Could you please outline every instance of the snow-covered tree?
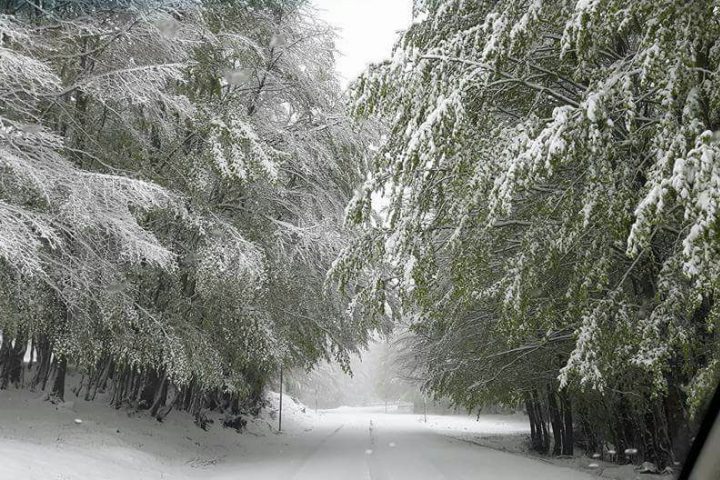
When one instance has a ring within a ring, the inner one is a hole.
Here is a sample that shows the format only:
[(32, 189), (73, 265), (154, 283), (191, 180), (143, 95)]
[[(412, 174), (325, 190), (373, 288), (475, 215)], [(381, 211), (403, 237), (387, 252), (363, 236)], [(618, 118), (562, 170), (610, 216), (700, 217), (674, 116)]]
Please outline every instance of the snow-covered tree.
[(55, 395), (62, 397), (67, 363), (78, 366), (84, 377), (76, 393), (89, 398), (110, 387), (115, 406), (128, 403), (162, 417), (174, 406), (192, 411), (203, 424), (202, 410), (215, 407), (237, 411), (257, 404), (265, 384), (280, 364), (308, 368), (324, 357), (342, 359), (366, 340), (371, 324), (346, 314), (346, 299), (325, 286), (326, 272), (349, 236), (342, 225), (344, 208), (362, 173), (364, 136), (350, 123), (335, 80), (333, 34), (301, 1), (80, 2), (6, 3), (0, 21), (0, 128), (0, 159), (4, 174), (0, 189), (2, 304), (0, 368), (4, 377), (17, 384), (28, 339), (36, 363), (26, 384), (45, 388), (51, 378)]
[[(683, 423), (666, 405), (697, 405), (707, 394), (708, 375), (717, 377), (718, 342), (714, 333), (717, 315), (713, 300), (718, 286), (717, 162), (719, 31), (716, 2), (595, 1), (578, 2), (438, 0), (416, 3), (416, 21), (400, 40), (390, 61), (370, 68), (354, 85), (354, 112), (359, 116), (381, 117), (389, 129), (374, 162), (370, 178), (349, 206), (348, 219), (359, 227), (363, 236), (337, 261), (336, 277), (379, 310), (387, 309), (378, 290), (392, 288), (402, 299), (402, 316), (414, 319), (419, 344), (428, 349), (428, 386), (469, 406), (509, 396), (553, 402), (554, 392), (570, 392), (580, 405), (598, 392), (618, 424), (582, 422), (589, 438), (638, 447), (646, 457), (666, 464), (674, 447), (682, 449)], [(390, 203), (385, 223), (373, 220), (372, 198), (379, 193)], [(391, 272), (376, 274), (380, 265)]]

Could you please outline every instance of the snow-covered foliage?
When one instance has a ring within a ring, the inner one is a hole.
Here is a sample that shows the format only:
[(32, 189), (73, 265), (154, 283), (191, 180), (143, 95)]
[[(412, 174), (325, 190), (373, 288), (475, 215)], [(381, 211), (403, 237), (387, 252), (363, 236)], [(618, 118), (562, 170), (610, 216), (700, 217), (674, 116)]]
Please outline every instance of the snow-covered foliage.
[(155, 209), (169, 207), (172, 202), (171, 195), (157, 186), (127, 177), (80, 170), (63, 155), (66, 144), (63, 138), (38, 121), (37, 113), (48, 100), (63, 95), (66, 90), (49, 62), (30, 56), (31, 52), (47, 46), (30, 30), (8, 16), (1, 16), (0, 27), (4, 41), (0, 51), (0, 80), (4, 86), (2, 97), (4, 107), (0, 117), (0, 163), (3, 173), (3, 226), (0, 243), (4, 260), (25, 273), (40, 273), (42, 269), (39, 249), (45, 245), (51, 250), (62, 250), (70, 247), (62, 239), (82, 233), (101, 232), (112, 237), (119, 247), (115, 253), (121, 261), (137, 264), (140, 260), (167, 267), (173, 260), (173, 254), (160, 245), (152, 234), (138, 224), (131, 208)]
[(196, 413), (219, 402), (260, 401), (259, 391), (279, 364), (310, 366), (333, 355), (341, 359), (365, 340), (373, 324), (345, 315), (347, 299), (325, 288), (326, 272), (349, 236), (343, 225), (343, 209), (362, 173), (364, 138), (352, 127), (335, 78), (333, 32), (298, 1), (198, 2), (172, 1), (87, 2), (44, 3), (42, 10), (6, 1), (0, 13), (0, 286), (3, 386), (21, 381), (13, 373), (29, 340), (39, 367), (27, 384), (44, 388), (53, 372), (56, 392), (70, 361), (85, 373), (87, 397), (113, 380), (113, 402), (139, 402), (155, 414), (176, 404)]
[[(416, 2), (419, 18), (400, 39), (389, 62), (371, 67), (353, 86), (355, 115), (381, 117), (388, 125), (389, 133), (374, 162), (370, 180), (349, 209), (348, 217), (364, 234), (338, 263), (337, 278), (349, 285), (383, 264), (402, 298), (404, 315), (413, 317), (429, 386), (470, 406), (487, 399), (529, 394), (548, 385), (575, 391), (637, 391), (650, 398), (674, 395), (719, 358), (714, 303), (720, 272), (717, 208), (720, 193), (718, 160), (720, 32), (715, 1), (671, 2), (606, 0), (546, 2), (534, 0), (481, 1), (441, 0)], [(389, 202), (387, 225), (378, 226), (372, 217), (371, 197), (381, 191)], [(370, 299), (378, 310), (386, 306), (360, 291), (357, 298)], [(408, 276), (406, 259), (416, 259)]]

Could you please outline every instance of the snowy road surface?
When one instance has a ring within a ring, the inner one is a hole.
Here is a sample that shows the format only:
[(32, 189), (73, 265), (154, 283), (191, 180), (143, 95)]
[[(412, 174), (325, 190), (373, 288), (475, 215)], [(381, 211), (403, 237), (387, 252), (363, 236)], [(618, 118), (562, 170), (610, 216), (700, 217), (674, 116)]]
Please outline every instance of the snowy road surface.
[(303, 436), (288, 438), (280, 450), (255, 461), (233, 464), (229, 462), (217, 472), (222, 479), (246, 478), (309, 480), (329, 479), (348, 480), (411, 480), (468, 479), (547, 480), (586, 479), (593, 478), (581, 472), (539, 461), (486, 448), (441, 434), (428, 428), (417, 415), (388, 414), (359, 409), (325, 412), (317, 428)]
[(521, 416), (488, 415), (477, 420), (466, 416), (429, 416), (426, 424), (420, 415), (383, 413), (381, 409), (346, 408), (315, 413), (286, 397), (283, 425), (288, 429), (281, 434), (276, 433), (277, 420), (271, 414), (278, 401), (277, 394), (271, 394), (272, 407), (251, 421), (243, 435), (222, 427), (218, 418), (206, 432), (192, 424), (192, 418), (186, 412), (174, 412), (162, 423), (130, 409), (114, 409), (100, 402), (75, 401), (56, 406), (43, 400), (43, 395), (22, 391), (0, 390), (0, 479), (55, 480), (151, 480), (161, 479), (184, 480), (289, 480), (405, 480), (456, 479), (559, 480), (592, 478), (584, 473), (538, 460), (482, 447), (457, 438), (487, 437), (518, 440), (513, 434), (525, 434), (528, 428), (527, 419)]

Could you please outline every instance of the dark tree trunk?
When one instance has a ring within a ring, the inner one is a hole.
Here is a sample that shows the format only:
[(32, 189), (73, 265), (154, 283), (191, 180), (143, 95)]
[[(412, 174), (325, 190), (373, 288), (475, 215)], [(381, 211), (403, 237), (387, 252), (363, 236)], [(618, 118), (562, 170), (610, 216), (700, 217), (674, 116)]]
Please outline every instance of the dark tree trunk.
[(192, 400), (193, 387), (195, 383), (194, 377), (187, 386), (183, 390), (181, 394), (181, 400), (179, 408), (183, 410), (188, 411)]
[(582, 434), (585, 440), (584, 446), (587, 453), (601, 453), (602, 449), (602, 446), (597, 435), (596, 435), (594, 426), (589, 422), (585, 414), (581, 413), (579, 416), (579, 422)]
[(549, 438), (540, 400), (538, 393), (533, 391), (526, 400), (526, 406), (531, 423), (531, 449), (540, 453), (547, 453), (549, 446)]
[(80, 396), (79, 395), (83, 388), (87, 377), (88, 387), (89, 389), (89, 384), (91, 379), (90, 374), (86, 375), (82, 373), (80, 381), (76, 387), (75, 388), (71, 388), (71, 391), (75, 394), (76, 398)]
[(668, 430), (668, 435), (673, 454), (673, 461), (676, 459), (682, 459), (686, 457), (690, 446), (690, 426), (688, 422), (688, 416), (685, 409), (685, 401), (684, 394), (676, 382), (669, 382), (668, 393), (664, 400), (664, 408)]
[(542, 404), (541, 397), (537, 391), (533, 391), (533, 396), (536, 413), (536, 419), (538, 423), (539, 431), (541, 432), (540, 436), (541, 444), (542, 445), (540, 450), (537, 450), (541, 453), (548, 453), (550, 444), (548, 428), (545, 417)]
[(109, 358), (105, 360), (98, 362), (98, 366), (96, 369), (97, 375), (93, 382), (92, 387), (89, 385), (84, 399), (89, 401), (94, 400), (99, 389), (104, 390), (107, 379), (110, 374), (112, 366), (112, 362)]
[(672, 464), (673, 458), (673, 454), (671, 442), (668, 434), (667, 415), (665, 411), (664, 400), (658, 400), (653, 403), (645, 417), (646, 434), (642, 449), (643, 453), (643, 459), (654, 463), (661, 469)]
[(124, 367), (120, 372), (117, 379), (116, 378), (113, 384), (114, 386), (113, 397), (111, 403), (118, 410), (122, 405), (126, 397), (129, 388), (130, 374), (130, 368)]
[(150, 370), (146, 376), (140, 396), (137, 408), (144, 409), (152, 408), (154, 404), (156, 392), (161, 388), (164, 377), (161, 377), (156, 370)]
[(624, 396), (620, 396), (618, 404), (617, 415), (617, 421), (618, 423), (617, 432), (619, 436), (616, 442), (618, 461), (621, 463), (626, 463), (634, 459), (628, 458), (624, 452), (628, 448), (632, 448), (641, 449), (639, 435), (641, 434), (640, 429), (634, 420), (627, 401)]
[(84, 398), (85, 401), (89, 401), (91, 399), (91, 395), (94, 388), (96, 388), (98, 382), (103, 371), (103, 361), (99, 360), (88, 376), (88, 382)]
[(525, 405), (529, 420), (531, 433), (531, 448), (535, 449), (534, 448), (536, 441), (537, 436), (534, 409), (532, 405), (532, 402), (528, 396), (525, 400)]
[(553, 434), (553, 445), (552, 454), (556, 456), (563, 454), (564, 442), (564, 427), (557, 401), (557, 394), (554, 390), (551, 385), (548, 385), (548, 408)]
[(16, 339), (12, 354), (12, 357), (10, 365), (9, 378), (10, 383), (19, 387), (23, 380), (23, 371), (24, 373), (23, 363), (28, 344), (27, 336), (21, 333)]
[(99, 383), (98, 390), (103, 394), (107, 389), (107, 383), (110, 378), (115, 378), (116, 372), (116, 364), (113, 360), (109, 359), (108, 362), (108, 368), (106, 372)]
[[(544, 417), (540, 417), (542, 418), (540, 424), (542, 435), (542, 448), (539, 452), (544, 454), (548, 453), (550, 444), (548, 428), (547, 424), (544, 419)], [(542, 408), (539, 402), (538, 403), (538, 408)]]
[(45, 390), (50, 371), (52, 355), (50, 342), (46, 336), (40, 335), (36, 344), (37, 360), (37, 366), (34, 378), (31, 383), (31, 388), (34, 389), (40, 386), (41, 390)]
[(160, 386), (156, 391), (155, 395), (154, 400), (150, 409), (150, 414), (157, 418), (157, 415), (160, 409), (165, 403), (167, 395), (167, 382), (168, 384), (167, 376), (164, 376), (160, 384)]
[(179, 398), (179, 393), (175, 387), (166, 378), (165, 382), (164, 405), (159, 408), (155, 417), (159, 422), (163, 421), (171, 411)]
[(232, 398), (231, 407), (231, 413), (237, 416), (240, 412), (240, 406), (239, 395), (237, 394), (233, 394)]
[(12, 348), (11, 339), (7, 336), (7, 332), (3, 332), (3, 336), (2, 341), (0, 344), (0, 370), (2, 377), (0, 381), (0, 389), (6, 389), (9, 379), (9, 369)]
[(574, 435), (573, 424), (572, 405), (569, 396), (566, 392), (561, 392), (559, 396), (563, 415), (562, 423), (563, 431), (563, 443), (562, 454), (572, 456), (574, 453)]
[(141, 389), (144, 384), (146, 374), (133, 372), (132, 376), (133, 380), (132, 386), (129, 397), (130, 401), (134, 408), (138, 409), (139, 405), (139, 398), (141, 393)]
[(56, 372), (50, 397), (58, 401), (64, 401), (65, 387), (65, 378), (66, 374), (67, 360), (64, 356), (56, 360)]

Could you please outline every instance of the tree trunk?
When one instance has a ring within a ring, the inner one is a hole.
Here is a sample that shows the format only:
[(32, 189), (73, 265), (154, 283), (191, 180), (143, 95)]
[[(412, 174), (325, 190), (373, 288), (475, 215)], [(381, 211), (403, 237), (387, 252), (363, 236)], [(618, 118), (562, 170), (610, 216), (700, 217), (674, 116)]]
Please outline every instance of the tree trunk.
[(126, 395), (128, 389), (128, 385), (130, 377), (130, 372), (128, 367), (124, 367), (119, 374), (118, 378), (113, 382), (114, 387), (113, 396), (111, 403), (117, 410), (121, 407)]
[(162, 422), (170, 412), (178, 399), (179, 393), (173, 384), (172, 384), (166, 379), (164, 406), (159, 409), (155, 417), (159, 422)]
[(672, 447), (673, 460), (686, 458), (690, 445), (690, 427), (688, 421), (688, 416), (685, 410), (685, 400), (684, 395), (677, 383), (668, 381), (668, 394), (664, 400), (664, 408), (668, 430), (668, 435), (670, 443)]
[(109, 358), (104, 361), (99, 362), (97, 370), (97, 376), (92, 385), (92, 390), (89, 385), (86, 393), (85, 400), (91, 401), (95, 399), (97, 392), (101, 386), (104, 391), (104, 386), (110, 373), (112, 362)]
[(2, 379), (0, 382), (0, 389), (6, 389), (8, 384), (9, 376), (9, 368), (11, 353), (11, 339), (7, 336), (7, 332), (3, 332), (2, 342), (0, 344), (0, 370), (2, 373)]
[(531, 448), (534, 449), (536, 442), (537, 435), (534, 409), (532, 405), (532, 402), (529, 397), (526, 397), (525, 402), (526, 411), (529, 419), (531, 434)]
[(107, 381), (111, 378), (115, 378), (116, 372), (116, 364), (111, 358), (108, 362), (108, 369), (102, 378), (100, 383), (97, 389), (103, 394), (107, 389)]
[(65, 385), (65, 381), (67, 360), (64, 356), (56, 360), (56, 373), (52, 389), (50, 396), (51, 398), (64, 403)]
[(534, 391), (529, 394), (529, 398), (526, 402), (526, 406), (528, 410), (528, 414), (531, 422), (531, 449), (540, 453), (547, 453), (549, 446), (549, 442), (547, 428), (538, 395), (536, 391)]
[(563, 436), (563, 443), (562, 454), (570, 456), (574, 455), (574, 436), (573, 423), (572, 406), (568, 393), (563, 391), (559, 395), (563, 416), (562, 420)]
[[(544, 454), (548, 453), (550, 444), (547, 424), (544, 419), (544, 417), (540, 417), (542, 418), (540, 424), (542, 435), (542, 448), (539, 452)], [(541, 408), (541, 405), (538, 401), (538, 408)]]
[(551, 426), (552, 426), (554, 440), (553, 445), (552, 455), (557, 456), (563, 454), (564, 444), (564, 432), (563, 423), (557, 401), (557, 394), (554, 390), (551, 385), (548, 385), (548, 403)]
[(50, 342), (46, 336), (40, 335), (36, 344), (37, 362), (37, 366), (35, 374), (31, 383), (31, 390), (41, 386), (41, 390), (45, 390), (47, 381), (49, 376), (52, 356)]
[(164, 404), (166, 400), (167, 394), (167, 382), (168, 384), (167, 376), (164, 376), (161, 382), (159, 387), (156, 391), (153, 403), (150, 409), (150, 413), (153, 417), (157, 417), (159, 410)]
[(158, 376), (158, 372), (153, 369), (147, 372), (138, 403), (138, 408), (143, 409), (152, 408), (154, 404), (156, 393), (161, 387), (165, 377)]
[(587, 453), (602, 453), (602, 444), (595, 432), (595, 428), (594, 427), (583, 412), (580, 412), (578, 417), (582, 435), (585, 440), (584, 446)]

